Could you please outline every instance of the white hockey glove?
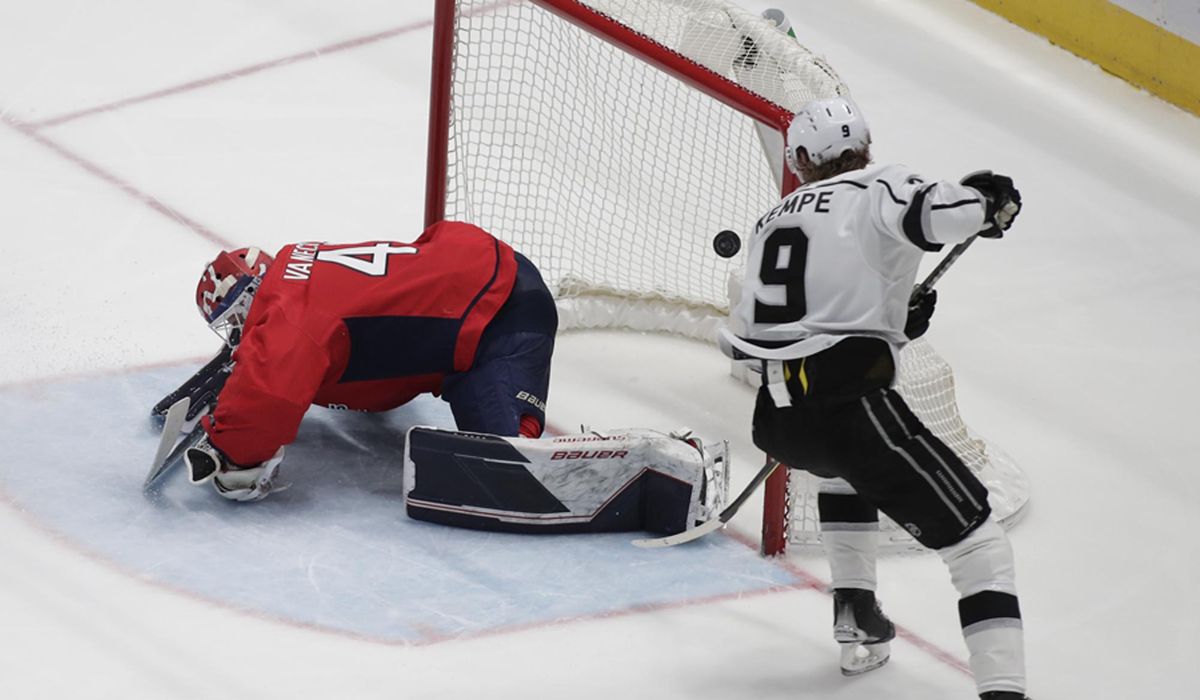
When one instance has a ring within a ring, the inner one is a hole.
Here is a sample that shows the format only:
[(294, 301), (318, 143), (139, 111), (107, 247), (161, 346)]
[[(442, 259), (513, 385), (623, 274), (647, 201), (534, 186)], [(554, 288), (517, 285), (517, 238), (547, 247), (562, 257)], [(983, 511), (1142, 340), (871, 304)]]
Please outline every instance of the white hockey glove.
[(197, 444), (186, 451), (185, 457), (191, 482), (198, 485), (211, 481), (218, 494), (227, 499), (238, 501), (260, 501), (273, 491), (285, 488), (274, 484), (284, 453), (284, 447), (280, 448), (270, 459), (255, 466), (241, 468), (229, 461), (205, 436)]

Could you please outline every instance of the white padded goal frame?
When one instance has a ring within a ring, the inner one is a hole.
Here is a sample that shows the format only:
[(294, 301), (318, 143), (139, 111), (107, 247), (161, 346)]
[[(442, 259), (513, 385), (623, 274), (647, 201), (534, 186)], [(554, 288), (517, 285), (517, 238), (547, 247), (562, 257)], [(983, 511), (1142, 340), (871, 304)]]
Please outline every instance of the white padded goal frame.
[[(750, 231), (756, 218), (800, 184), (781, 164), (783, 137), (794, 111), (808, 100), (849, 93), (829, 64), (758, 16), (722, 0), (436, 0), (426, 201), (426, 225), (448, 218), (476, 223), (514, 246), (538, 266), (559, 302), (561, 329), (611, 327), (666, 331), (710, 341), (729, 310), (727, 284), (742, 258), (720, 259), (711, 250), (712, 235), (721, 230)], [(765, 485), (763, 552), (775, 555), (814, 526), (803, 519), (804, 501), (781, 469)]]

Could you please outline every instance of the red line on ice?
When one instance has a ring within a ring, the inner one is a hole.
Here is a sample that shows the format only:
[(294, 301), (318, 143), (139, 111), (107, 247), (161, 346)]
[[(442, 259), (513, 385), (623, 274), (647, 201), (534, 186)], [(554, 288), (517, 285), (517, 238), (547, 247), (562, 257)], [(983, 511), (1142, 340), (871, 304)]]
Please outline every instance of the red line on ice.
[[(287, 66), (378, 42), (431, 27), (434, 22), (433, 17), (389, 29), (289, 55), (142, 94), (28, 123), (29, 127), (35, 130), (58, 125), (92, 115), (114, 111), (129, 106), (199, 89), (248, 76), (275, 68)], [(500, 0), (473, 10), (469, 15), (482, 15), (512, 5), (519, 4), (520, 0)]]
[(223, 249), (230, 249), (236, 247), (233, 243), (159, 199), (139, 189), (126, 180), (55, 141), (39, 133), (31, 126), (14, 118), (0, 110), (0, 122), (8, 126), (18, 133), (46, 148), (80, 168), (89, 174), (105, 182), (152, 209)]
[(30, 128), (37, 129), (54, 126), (88, 116), (117, 110), (132, 105), (191, 91), (251, 75), (271, 69), (290, 65), (318, 58), (330, 54), (352, 49), (429, 27), (434, 20), (428, 19), (399, 27), (266, 61), (223, 73), (190, 81), (177, 85), (130, 97), (30, 123)]

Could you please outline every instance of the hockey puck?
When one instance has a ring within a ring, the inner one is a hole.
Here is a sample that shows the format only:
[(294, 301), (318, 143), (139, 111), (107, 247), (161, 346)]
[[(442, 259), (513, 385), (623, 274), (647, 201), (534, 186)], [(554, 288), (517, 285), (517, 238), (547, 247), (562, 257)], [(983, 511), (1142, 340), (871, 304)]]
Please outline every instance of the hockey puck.
[(741, 247), (741, 240), (737, 233), (731, 230), (723, 230), (716, 235), (713, 240), (713, 247), (715, 251), (720, 257), (727, 258), (731, 258), (739, 252)]

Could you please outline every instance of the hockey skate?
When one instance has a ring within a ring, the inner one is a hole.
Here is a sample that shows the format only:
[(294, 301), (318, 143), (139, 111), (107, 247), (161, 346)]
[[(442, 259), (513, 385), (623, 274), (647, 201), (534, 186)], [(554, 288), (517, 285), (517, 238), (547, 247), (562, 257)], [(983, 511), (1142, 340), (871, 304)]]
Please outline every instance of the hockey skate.
[(1003, 691), (991, 691), (980, 694), (980, 700), (1032, 700), (1024, 694), (1017, 692)]
[(834, 590), (834, 637), (841, 647), (841, 657), (840, 662), (842, 674), (848, 676), (859, 675), (883, 666), (890, 658), (890, 641), (895, 635), (894, 625), (883, 613), (872, 591), (846, 588)]

